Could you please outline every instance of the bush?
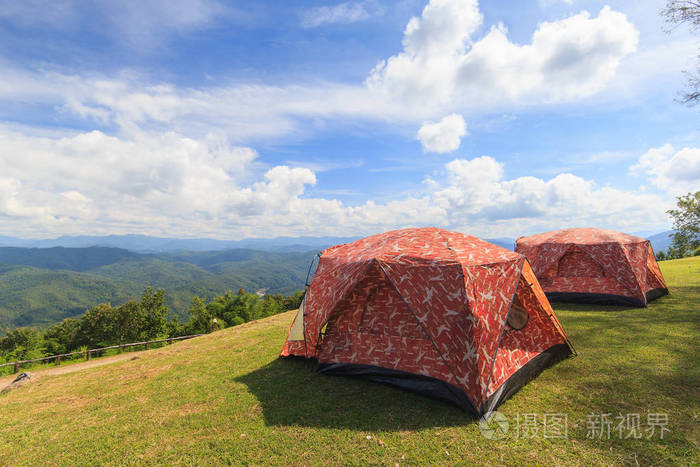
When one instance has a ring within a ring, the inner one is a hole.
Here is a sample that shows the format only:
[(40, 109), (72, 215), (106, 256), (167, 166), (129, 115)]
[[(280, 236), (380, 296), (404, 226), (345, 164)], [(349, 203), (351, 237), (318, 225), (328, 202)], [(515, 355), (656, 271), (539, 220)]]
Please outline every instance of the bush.
[(6, 331), (6, 335), (0, 338), (0, 362), (30, 359), (102, 347), (118, 344), (169, 337), (203, 333), (273, 315), (298, 307), (304, 293), (300, 291), (291, 296), (269, 295), (261, 297), (255, 294), (247, 293), (241, 288), (235, 296), (230, 291), (208, 302), (197, 296), (193, 297), (189, 311), (191, 316), (187, 324), (175, 319), (166, 322), (165, 290), (155, 290), (149, 287), (145, 290), (141, 300), (134, 300), (115, 307), (108, 303), (98, 305), (88, 310), (80, 318), (70, 318), (52, 326), (42, 332), (34, 328), (24, 327)]

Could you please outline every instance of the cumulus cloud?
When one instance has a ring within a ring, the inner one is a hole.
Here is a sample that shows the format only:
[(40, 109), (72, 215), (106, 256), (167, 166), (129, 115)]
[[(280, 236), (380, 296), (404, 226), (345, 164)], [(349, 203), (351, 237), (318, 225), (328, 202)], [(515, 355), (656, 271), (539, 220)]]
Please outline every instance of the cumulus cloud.
[(679, 195), (698, 190), (700, 186), (700, 148), (686, 148), (676, 151), (669, 143), (661, 147), (651, 149), (641, 156), (636, 163), (629, 170), (634, 174), (646, 174), (654, 186), (675, 195)]
[(368, 19), (373, 15), (369, 12), (375, 9), (366, 2), (346, 2), (331, 6), (322, 6), (313, 8), (305, 12), (302, 18), (301, 23), (302, 27), (308, 28), (312, 28), (320, 26), (324, 24), (341, 23), (351, 23)]
[(421, 127), (417, 133), (417, 137), (421, 142), (423, 149), (428, 152), (443, 153), (453, 152), (459, 148), (461, 142), (461, 138), (467, 134), (467, 126), (462, 116), (458, 114), (451, 114), (434, 123), (429, 122), (425, 122)]
[(309, 168), (278, 166), (261, 171), (253, 167), (257, 154), (251, 148), (234, 146), (214, 135), (199, 141), (174, 132), (115, 137), (96, 130), (64, 137), (28, 136), (0, 126), (0, 233), (17, 235), (66, 234), (142, 233), (165, 236), (203, 236), (224, 237), (326, 234), (361, 235), (399, 227), (437, 225), (480, 235), (515, 235), (534, 230), (567, 225), (589, 225), (618, 228), (664, 225), (667, 206), (659, 196), (603, 187), (571, 174), (561, 174), (548, 180), (533, 177), (505, 178), (504, 164), (486, 156), (470, 159), (455, 159), (445, 164), (443, 172), (422, 192), (383, 203), (371, 201), (351, 206), (334, 199), (308, 196), (307, 189), (318, 181)]
[(483, 223), (515, 233), (532, 230), (562, 226), (591, 226), (620, 228), (625, 225), (664, 225), (666, 203), (658, 196), (620, 190), (609, 187), (597, 187), (595, 183), (569, 173), (560, 174), (548, 180), (527, 176), (508, 180), (504, 179), (504, 165), (487, 155), (470, 160), (456, 159), (447, 164), (447, 181), (433, 193), (434, 202), (447, 212), (449, 225), (466, 227)]
[(301, 193), (303, 185), (316, 183), (313, 174), (306, 169), (271, 168), (262, 181), (251, 185), (246, 183), (250, 163), (258, 156), (251, 148), (233, 146), (215, 136), (198, 141), (173, 132), (135, 135), (131, 138), (110, 136), (97, 130), (60, 138), (27, 136), (2, 127), (0, 131), (0, 214), (5, 224), (21, 231), (31, 226), (29, 219), (47, 231), (88, 228), (124, 231), (128, 229), (198, 231), (212, 218), (241, 219), (251, 215), (270, 214), (266, 209), (282, 209), (289, 200)]
[(474, 41), (473, 35), (481, 25), (483, 19), (476, 0), (431, 0), (420, 17), (411, 19), (404, 32), (403, 51), (378, 64), (372, 71), (367, 81), (368, 88), (402, 99), (443, 103), (456, 99), (464, 106), (467, 102), (508, 101), (561, 101), (583, 98), (600, 90), (613, 76), (622, 58), (636, 50), (638, 31), (625, 15), (606, 6), (594, 18), (586, 11), (558, 21), (541, 23), (533, 34), (530, 44), (522, 45), (511, 42), (507, 36), (508, 30), (501, 24), (491, 27), (484, 37)]

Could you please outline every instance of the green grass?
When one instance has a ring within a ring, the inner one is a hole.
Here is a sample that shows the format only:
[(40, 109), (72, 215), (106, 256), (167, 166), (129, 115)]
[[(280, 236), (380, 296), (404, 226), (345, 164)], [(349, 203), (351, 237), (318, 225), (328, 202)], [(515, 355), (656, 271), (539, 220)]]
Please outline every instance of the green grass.
[[(502, 440), (484, 439), (475, 420), (455, 407), (382, 385), (356, 379), (319, 375), (309, 362), (276, 358), (294, 313), (287, 313), (151, 351), (136, 359), (64, 375), (50, 376), (0, 397), (0, 463), (45, 464), (143, 464), (359, 464), (547, 464), (664, 465), (699, 464), (700, 360), (697, 356), (700, 321), (700, 257), (660, 263), (672, 293), (643, 309), (557, 305), (556, 310), (579, 355), (544, 372), (498, 409), (511, 420), (511, 429)], [(614, 431), (610, 439), (587, 439), (587, 415), (640, 413), (644, 428), (648, 412), (668, 414), (668, 432), (650, 439), (619, 439)], [(568, 416), (568, 439), (516, 439), (514, 427), (518, 413), (562, 413)]]
[[(116, 348), (93, 352), (90, 360), (94, 360), (126, 353), (137, 352), (148, 350), (145, 345), (137, 345), (123, 348), (123, 349)], [(57, 366), (55, 358), (45, 361), (19, 364), (18, 373), (27, 372), (56, 368)], [(73, 364), (80, 363), (87, 361), (87, 356), (83, 353), (61, 358), (60, 366), (64, 368)], [(0, 378), (4, 378), (16, 375), (13, 365), (0, 367)], [(151, 350), (171, 345), (166, 342), (150, 343), (149, 346)], [(3, 387), (3, 383), (0, 381), (0, 391)]]

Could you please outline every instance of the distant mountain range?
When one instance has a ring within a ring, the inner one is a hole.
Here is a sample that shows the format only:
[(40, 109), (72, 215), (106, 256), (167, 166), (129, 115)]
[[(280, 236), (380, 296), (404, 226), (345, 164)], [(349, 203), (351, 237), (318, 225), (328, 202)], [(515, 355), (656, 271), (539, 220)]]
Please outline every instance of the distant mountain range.
[[(4, 236), (0, 236), (0, 247), (46, 248), (57, 247), (82, 248), (98, 246), (119, 248), (138, 253), (156, 253), (186, 251), (218, 251), (232, 249), (248, 249), (272, 252), (285, 252), (321, 250), (334, 245), (351, 242), (362, 237), (287, 237), (265, 238), (249, 238), (238, 240), (196, 239), (185, 239), (154, 237), (143, 235), (110, 235), (106, 236), (64, 236), (53, 239), (24, 239)], [(671, 242), (670, 236), (675, 232), (671, 230), (651, 235), (647, 232), (638, 232), (634, 235), (650, 239), (655, 252), (667, 249)], [(515, 239), (507, 237), (484, 239), (504, 248), (514, 250)]]
[[(229, 290), (236, 291), (241, 288), (251, 292), (258, 291), (275, 294), (290, 294), (303, 288), (310, 263), (317, 252), (330, 246), (356, 240), (352, 237), (280, 237), (272, 239), (245, 239), (237, 241), (227, 241), (208, 239), (172, 239), (133, 235), (100, 237), (92, 236), (63, 237), (47, 240), (28, 240), (0, 236), (0, 261), (0, 326), (47, 325), (82, 313), (89, 308), (105, 301), (117, 305), (140, 296), (145, 287), (164, 288), (171, 315), (185, 319), (193, 294), (210, 299)], [(671, 231), (649, 236), (655, 253), (669, 248)], [(507, 249), (514, 249), (514, 238), (496, 238), (487, 240)]]
[(237, 240), (197, 239), (185, 239), (154, 237), (142, 235), (110, 235), (106, 236), (64, 236), (53, 239), (24, 239), (12, 237), (0, 236), (0, 246), (11, 247), (36, 248), (66, 247), (75, 248), (83, 248), (96, 246), (103, 247), (113, 247), (141, 253), (152, 253), (182, 251), (218, 251), (230, 249), (249, 249), (265, 251), (306, 251), (323, 249), (330, 246), (355, 240), (361, 237), (280, 237), (267, 239), (261, 238), (249, 238)]
[(191, 299), (195, 294), (210, 299), (231, 290), (235, 293), (240, 287), (249, 292), (264, 292), (274, 294), (288, 294), (303, 289), (309, 265), (317, 251), (271, 252), (241, 249), (206, 252), (189, 252), (146, 254), (110, 247), (66, 248), (62, 247), (38, 248), (0, 247), (0, 326), (47, 325), (82, 313), (87, 309), (105, 301), (116, 305), (140, 297), (145, 287), (164, 288), (171, 315), (186, 318)]
[(671, 230), (653, 235), (647, 237), (650, 241), (655, 254), (668, 249), (672, 242), (672, 237), (675, 232), (674, 230)]
[[(351, 242), (363, 237), (287, 237), (265, 238), (249, 238), (238, 240), (196, 239), (183, 239), (154, 237), (143, 235), (110, 235), (106, 236), (64, 236), (52, 239), (26, 239), (4, 236), (0, 236), (0, 247), (42, 248), (63, 247), (69, 248), (110, 247), (123, 249), (138, 253), (156, 253), (186, 251), (217, 251), (233, 249), (248, 249), (272, 252), (284, 252), (322, 250), (334, 245)], [(514, 246), (514, 239), (508, 238), (486, 239), (498, 245), (512, 250)]]

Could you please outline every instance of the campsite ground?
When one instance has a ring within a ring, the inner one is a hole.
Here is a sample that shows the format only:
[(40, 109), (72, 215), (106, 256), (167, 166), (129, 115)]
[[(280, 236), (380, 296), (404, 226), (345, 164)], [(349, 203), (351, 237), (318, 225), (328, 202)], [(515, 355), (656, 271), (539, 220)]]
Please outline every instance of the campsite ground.
[[(173, 463), (395, 464), (440, 463), (519, 464), (698, 464), (700, 436), (700, 361), (697, 357), (697, 343), (700, 336), (700, 257), (660, 263), (672, 294), (655, 301), (646, 309), (559, 305), (554, 306), (579, 355), (544, 372), (498, 409), (509, 420), (509, 429), (501, 440), (486, 439), (474, 419), (452, 406), (375, 383), (317, 374), (310, 363), (298, 360), (279, 360), (277, 355), (294, 314), (290, 312), (140, 354), (141, 358), (59, 375), (40, 375), (36, 382), (0, 397), (0, 464)], [(621, 419), (634, 421), (639, 414), (641, 439)], [(552, 438), (553, 434), (563, 435), (556, 427), (567, 426), (566, 437)]]

